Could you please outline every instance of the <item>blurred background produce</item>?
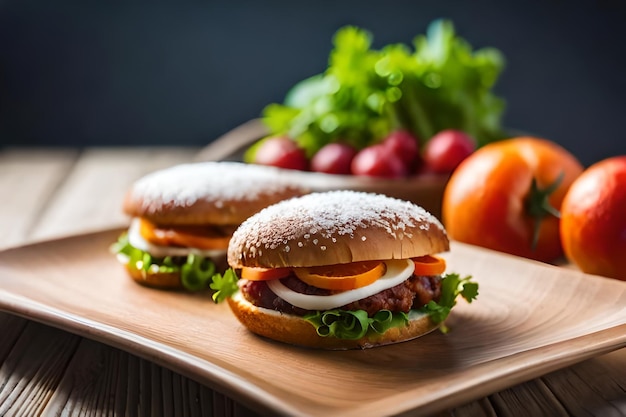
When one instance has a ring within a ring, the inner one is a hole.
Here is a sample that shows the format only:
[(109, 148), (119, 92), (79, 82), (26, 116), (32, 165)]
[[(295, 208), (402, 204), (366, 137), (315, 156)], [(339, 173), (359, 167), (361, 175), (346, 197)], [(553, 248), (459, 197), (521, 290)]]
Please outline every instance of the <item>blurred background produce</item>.
[(324, 71), (334, 32), (346, 25), (354, 25), (372, 32), (374, 48), (393, 43), (409, 43), (435, 19), (448, 18), (454, 23), (456, 31), (476, 48), (495, 47), (506, 55), (506, 66), (494, 90), (507, 101), (502, 125), (552, 139), (570, 149), (585, 165), (615, 154), (625, 153), (625, 141), (621, 139), (623, 102), (626, 91), (626, 56), (619, 52), (626, 35), (626, 4), (615, 1), (556, 1), (500, 2), (495, 0), (422, 2), (398, 1), (367, 3), (352, 0), (305, 3), (289, 1), (175, 2), (78, 2), (31, 0), (4, 0), (0, 5), (0, 145), (58, 146), (121, 145), (182, 145), (201, 146), (243, 122), (258, 117), (266, 104), (282, 102), (288, 90), (297, 82)]
[[(353, 26), (344, 26), (333, 36), (333, 45), (325, 71), (296, 83), (287, 93), (284, 103), (271, 103), (263, 108), (262, 121), (269, 133), (248, 148), (244, 155), (245, 162), (329, 173), (346, 173), (360, 176), (402, 178), (425, 172), (447, 174), (477, 147), (508, 136), (501, 121), (506, 102), (492, 92), (506, 62), (501, 52), (493, 48), (474, 50), (468, 41), (456, 34), (453, 23), (444, 19), (438, 19), (429, 24), (425, 32), (416, 35), (410, 45), (402, 43), (387, 44), (378, 49), (372, 47), (373, 35), (364, 29)], [(319, 164), (323, 158), (328, 164)]]

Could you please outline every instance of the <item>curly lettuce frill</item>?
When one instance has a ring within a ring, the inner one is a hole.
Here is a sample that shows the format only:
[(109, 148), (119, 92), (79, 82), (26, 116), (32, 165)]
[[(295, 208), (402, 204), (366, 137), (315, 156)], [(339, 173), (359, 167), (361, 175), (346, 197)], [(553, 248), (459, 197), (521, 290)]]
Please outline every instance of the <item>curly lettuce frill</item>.
[(402, 312), (398, 313), (392, 312), (388, 310), (382, 310), (378, 312), (372, 317), (368, 317), (367, 313), (363, 310), (350, 311), (342, 310), (331, 310), (327, 311), (317, 311), (313, 313), (305, 315), (303, 319), (312, 324), (316, 329), (318, 335), (322, 337), (334, 337), (339, 339), (354, 340), (360, 339), (371, 333), (384, 334), (389, 328), (404, 326), (408, 324), (409, 320), (408, 314)]

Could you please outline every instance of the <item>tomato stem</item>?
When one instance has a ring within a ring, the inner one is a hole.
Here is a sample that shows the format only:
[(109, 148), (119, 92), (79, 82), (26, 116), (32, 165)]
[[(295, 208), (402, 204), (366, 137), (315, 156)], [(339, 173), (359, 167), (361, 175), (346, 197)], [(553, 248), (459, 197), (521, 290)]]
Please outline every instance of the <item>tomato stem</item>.
[(538, 187), (536, 179), (533, 178), (529, 195), (526, 203), (527, 213), (534, 219), (534, 228), (531, 246), (533, 250), (536, 248), (539, 238), (541, 223), (546, 216), (553, 216), (560, 219), (560, 212), (550, 204), (549, 199), (550, 195), (557, 189), (563, 180), (564, 176), (564, 172), (561, 172), (554, 182), (542, 189)]

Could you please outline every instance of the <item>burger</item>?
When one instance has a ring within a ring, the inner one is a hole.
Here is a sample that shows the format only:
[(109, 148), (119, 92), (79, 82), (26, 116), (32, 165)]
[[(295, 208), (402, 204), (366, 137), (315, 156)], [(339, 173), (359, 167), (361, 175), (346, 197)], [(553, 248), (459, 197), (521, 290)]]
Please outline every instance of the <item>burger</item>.
[(231, 236), (240, 223), (263, 208), (281, 200), (301, 195), (306, 191), (301, 187), (284, 179), (276, 168), (232, 162), (203, 162), (178, 165), (151, 173), (141, 178), (132, 185), (123, 202), (123, 211), (131, 217), (130, 227), (120, 237), (112, 249), (131, 277), (138, 283), (157, 288), (197, 290), (207, 288), (213, 273), (224, 271), (227, 267), (226, 252)]
[(252, 332), (269, 339), (310, 348), (333, 349), (367, 348), (406, 341), (426, 334), (437, 328), (446, 329), (442, 324), (456, 303), (459, 294), (470, 302), (477, 296), (478, 286), (470, 277), (461, 278), (458, 274), (444, 274), (447, 262), (439, 254), (449, 250), (449, 241), (443, 225), (432, 215), (416, 204), (378, 194), (353, 191), (331, 191), (313, 193), (278, 203), (264, 209), (243, 222), (234, 233), (228, 247), (229, 270), (214, 277), (211, 286), (216, 292), (212, 295), (216, 302), (227, 301), (237, 319)]

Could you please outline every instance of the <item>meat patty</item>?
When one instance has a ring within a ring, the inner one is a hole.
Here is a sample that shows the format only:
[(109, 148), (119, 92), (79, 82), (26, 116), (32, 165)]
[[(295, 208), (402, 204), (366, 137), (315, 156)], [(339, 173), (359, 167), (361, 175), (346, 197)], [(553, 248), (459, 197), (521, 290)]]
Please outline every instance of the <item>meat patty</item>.
[[(365, 310), (371, 318), (378, 311), (385, 309), (394, 312), (407, 312), (411, 309), (416, 309), (420, 308), (432, 300), (438, 301), (441, 294), (441, 276), (418, 276), (414, 275), (402, 283), (366, 298), (351, 303), (339, 308), (345, 310)], [(290, 314), (302, 316), (311, 311), (303, 309), (290, 304), (273, 293), (264, 281), (247, 281), (241, 287), (241, 291), (246, 300), (259, 307), (271, 309)], [(294, 274), (282, 279), (282, 283), (294, 291), (310, 295), (331, 295), (332, 291), (311, 286), (298, 279)]]

